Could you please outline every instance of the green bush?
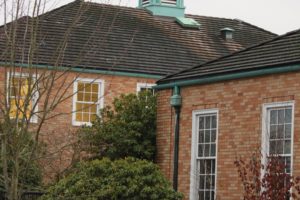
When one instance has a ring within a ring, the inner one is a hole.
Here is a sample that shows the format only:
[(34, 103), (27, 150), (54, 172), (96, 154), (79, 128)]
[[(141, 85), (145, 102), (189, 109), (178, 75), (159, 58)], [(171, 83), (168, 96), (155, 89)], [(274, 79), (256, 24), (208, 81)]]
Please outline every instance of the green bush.
[(138, 160), (134, 158), (129, 158), (112, 161), (107, 158), (79, 164), (69, 176), (59, 181), (56, 185), (49, 188), (47, 195), (43, 196), (42, 200), (82, 200), (80, 199), (89, 200), (177, 200), (182, 199), (182, 195), (173, 190), (168, 182), (163, 176), (156, 165), (146, 160)]
[(138, 94), (121, 95), (120, 98), (116, 98), (113, 103), (113, 108), (108, 106), (101, 110), (101, 118), (99, 118), (94, 122), (92, 127), (83, 127), (80, 131), (79, 135), (86, 151), (97, 158), (108, 157), (112, 159), (116, 159), (128, 157), (133, 157), (141, 159), (154, 160), (155, 152), (156, 113), (156, 97), (150, 92), (145, 91)]

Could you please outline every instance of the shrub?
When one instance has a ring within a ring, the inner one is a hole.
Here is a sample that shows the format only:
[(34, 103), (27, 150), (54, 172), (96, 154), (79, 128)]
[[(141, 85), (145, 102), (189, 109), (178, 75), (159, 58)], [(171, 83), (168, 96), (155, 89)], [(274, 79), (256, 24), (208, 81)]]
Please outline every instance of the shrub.
[(156, 165), (146, 160), (138, 160), (134, 158), (129, 158), (112, 161), (107, 158), (101, 159), (79, 164), (69, 176), (63, 179), (49, 189), (48, 194), (41, 199), (46, 200), (79, 200), (83, 199), (90, 200), (166, 200), (175, 200), (182, 199), (182, 195), (174, 191), (161, 173)]
[(138, 94), (121, 95), (120, 98), (116, 98), (113, 103), (113, 108), (108, 106), (101, 110), (101, 117), (94, 122), (92, 127), (83, 127), (80, 131), (79, 136), (81, 137), (81, 141), (87, 152), (97, 158), (108, 157), (112, 159), (116, 159), (128, 157), (135, 157), (141, 159), (154, 160), (155, 152), (156, 113), (156, 97), (150, 92), (142, 92)]

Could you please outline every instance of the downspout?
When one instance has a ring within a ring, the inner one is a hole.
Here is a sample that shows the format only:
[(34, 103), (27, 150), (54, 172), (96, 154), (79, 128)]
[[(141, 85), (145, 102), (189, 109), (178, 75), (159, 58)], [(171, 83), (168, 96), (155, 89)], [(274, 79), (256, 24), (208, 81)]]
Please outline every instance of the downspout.
[(179, 148), (179, 137), (180, 119), (180, 114), (182, 102), (182, 98), (180, 94), (180, 90), (178, 86), (174, 86), (173, 93), (173, 94), (170, 101), (171, 106), (174, 108), (175, 112), (175, 124), (174, 143), (174, 151), (173, 170), (173, 188), (176, 192), (178, 189), (178, 166)]

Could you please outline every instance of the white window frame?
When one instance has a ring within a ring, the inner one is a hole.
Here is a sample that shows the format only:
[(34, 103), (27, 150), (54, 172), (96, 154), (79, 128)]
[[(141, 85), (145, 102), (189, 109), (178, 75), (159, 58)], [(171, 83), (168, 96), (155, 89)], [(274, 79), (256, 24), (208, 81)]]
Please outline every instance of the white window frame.
[(150, 83), (137, 83), (137, 93), (139, 93), (140, 92), (142, 88), (151, 89), (152, 89), (153, 86), (156, 86), (156, 84)]
[[(30, 74), (29, 73), (13, 72), (7, 72), (7, 80), (6, 84), (7, 94), (7, 101), (10, 105), (10, 101), (9, 92), (10, 88), (9, 88), (11, 77), (15, 77), (26, 78), (30, 76)], [(31, 100), (33, 105), (37, 104), (36, 105), (34, 109), (33, 112), (36, 113), (38, 112), (38, 105), (37, 100), (39, 97), (39, 93), (37, 90), (34, 95), (33, 95)], [(38, 121), (38, 116), (35, 114), (33, 114), (30, 119), (30, 123), (37, 123)], [(35, 81), (37, 81), (38, 77), (38, 75), (37, 74), (33, 74), (32, 77), (34, 80)], [(12, 116), (11, 119), (14, 119)], [(35, 82), (33, 83), (36, 84)], [(36, 87), (38, 87), (37, 85)]]
[(191, 160), (190, 181), (190, 195), (189, 199), (192, 200), (197, 200), (198, 193), (197, 186), (197, 175), (195, 177), (195, 174), (197, 174), (197, 156), (198, 147), (197, 143), (198, 139), (198, 129), (199, 123), (197, 123), (197, 116), (199, 115), (212, 114), (216, 114), (216, 142), (216, 146), (215, 167), (215, 197), (214, 197), (216, 200), (217, 182), (217, 170), (218, 162), (217, 164), (218, 156), (218, 145), (219, 125), (219, 110), (217, 109), (206, 109), (202, 110), (196, 110), (192, 112), (192, 128), (191, 149)]
[(75, 126), (80, 126), (85, 125), (90, 126), (93, 124), (90, 122), (84, 122), (76, 121), (76, 110), (77, 94), (78, 82), (82, 82), (89, 83), (93, 84), (96, 83), (99, 85), (98, 90), (98, 102), (96, 103), (97, 105), (97, 115), (99, 115), (99, 110), (104, 107), (104, 83), (105, 81), (101, 79), (82, 78), (76, 78), (76, 80), (74, 80), (73, 93), (73, 99), (72, 118), (72, 125)]
[[(293, 149), (294, 143), (294, 106), (294, 101), (287, 101), (285, 102), (279, 102), (269, 103), (263, 104), (262, 123), (262, 141), (261, 148), (262, 160), (262, 164), (265, 165), (267, 164), (267, 157), (269, 150), (269, 141), (267, 137), (268, 130), (269, 124), (268, 110), (271, 109), (275, 108), (290, 107), (292, 108), (291, 131), (291, 166), (290, 173), (292, 176), (293, 172), (293, 153), (294, 147)], [(262, 178), (265, 172), (262, 168), (261, 172), (261, 176)]]

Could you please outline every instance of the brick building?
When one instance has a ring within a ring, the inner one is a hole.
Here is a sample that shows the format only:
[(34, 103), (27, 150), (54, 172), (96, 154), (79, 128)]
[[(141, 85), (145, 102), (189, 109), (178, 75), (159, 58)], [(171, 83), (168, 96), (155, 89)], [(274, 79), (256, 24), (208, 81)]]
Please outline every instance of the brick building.
[[(123, 93), (134, 93), (144, 88), (150, 88), (159, 78), (194, 65), (200, 64), (275, 37), (274, 34), (242, 21), (227, 19), (184, 14), (183, 0), (162, 1), (158, 4), (152, 0), (148, 1), (140, 0), (138, 8), (131, 8), (93, 3), (77, 0), (71, 3), (35, 18), (25, 17), (0, 28), (0, 80), (1, 92), (0, 105), (5, 105), (5, 99), (9, 99), (11, 117), (16, 114), (15, 97), (5, 92), (9, 81), (15, 82), (22, 80), (22, 88), (28, 89), (28, 70), (35, 70), (36, 77), (31, 77), (30, 80), (35, 80), (43, 74), (52, 71), (57, 71), (60, 78), (54, 80), (58, 90), (60, 84), (65, 87), (63, 96), (67, 98), (52, 112), (63, 114), (52, 118), (45, 123), (43, 131), (45, 141), (54, 152), (70, 141), (70, 133), (79, 126), (91, 123), (100, 108), (111, 103), (113, 99)], [(56, 173), (61, 173), (72, 157), (68, 155), (64, 159), (48, 160), (45, 166)], [(41, 117), (37, 114), (32, 116), (30, 120), (32, 124), (39, 124)], [(37, 102), (36, 114), (44, 107)], [(69, 154), (63, 150), (54, 154)], [(9, 30), (15, 25), (15, 32)]]
[(242, 188), (234, 162), (237, 156), (241, 156), (247, 159), (257, 150), (262, 152), (262, 163), (266, 162), (266, 156), (272, 154), (278, 154), (284, 158), (287, 172), (296, 175), (300, 175), (300, 164), (299, 160), (300, 152), (300, 110), (299, 106), (300, 100), (300, 29), (263, 43), (232, 54), (183, 71), (166, 77), (157, 82), (158, 96), (158, 131), (157, 136), (158, 152), (157, 161), (166, 176), (176, 184), (178, 180), (178, 190), (185, 194), (186, 199), (195, 200), (209, 199), (236, 200), (242, 199)]

